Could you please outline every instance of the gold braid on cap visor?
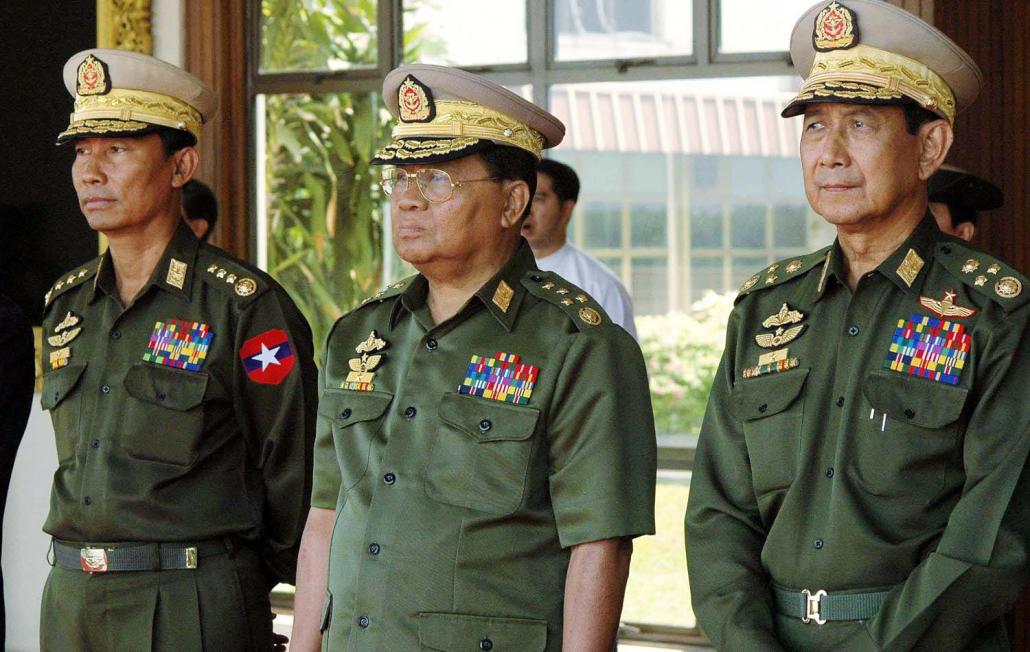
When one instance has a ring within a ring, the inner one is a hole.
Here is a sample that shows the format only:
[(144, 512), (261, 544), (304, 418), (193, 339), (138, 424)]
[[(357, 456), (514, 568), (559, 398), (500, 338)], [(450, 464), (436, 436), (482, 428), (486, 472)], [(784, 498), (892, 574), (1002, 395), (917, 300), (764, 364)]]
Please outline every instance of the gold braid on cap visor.
[(188, 104), (170, 96), (141, 90), (113, 89), (108, 94), (100, 95), (77, 96), (69, 127), (61, 136), (70, 135), (89, 130), (89, 125), (79, 123), (105, 124), (109, 121), (116, 120), (127, 123), (162, 126), (187, 131), (199, 140), (202, 119), (200, 113)]
[(514, 146), (526, 150), (539, 159), (543, 148), (544, 140), (541, 134), (525, 125), (501, 113), (479, 104), (463, 101), (437, 100), (435, 103), (436, 115), (431, 123), (400, 123), (393, 128), (392, 137), (396, 140), (408, 138), (470, 138), (483, 139)]
[(953, 124), (956, 112), (956, 103), (954, 95), (947, 83), (933, 71), (919, 62), (900, 55), (864, 45), (858, 45), (851, 49), (826, 52), (817, 54), (809, 75), (791, 104), (807, 102), (814, 99), (838, 97), (844, 99), (884, 100), (910, 98), (924, 108), (941, 116)]

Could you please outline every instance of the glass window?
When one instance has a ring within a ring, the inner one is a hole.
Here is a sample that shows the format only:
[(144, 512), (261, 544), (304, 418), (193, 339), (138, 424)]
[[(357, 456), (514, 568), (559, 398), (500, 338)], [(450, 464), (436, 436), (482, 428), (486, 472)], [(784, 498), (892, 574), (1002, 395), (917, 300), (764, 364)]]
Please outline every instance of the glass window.
[(631, 283), (629, 284), (633, 298), (635, 316), (654, 315), (664, 315), (668, 310), (667, 294), (668, 290), (668, 264), (666, 258), (646, 258), (634, 257), (631, 263)]
[(378, 6), (375, 0), (263, 0), (261, 4), (261, 72), (345, 70), (374, 67), (377, 63), (377, 34)]
[(691, 258), (690, 262), (691, 284), (691, 302), (698, 301), (708, 292), (723, 292), (725, 288), (725, 282), (723, 278), (723, 270), (724, 262), (722, 257), (704, 256), (696, 256)]
[(490, 0), (487, 12), (483, 0), (405, 0), (403, 15), (405, 38), (411, 45), (405, 47), (404, 61), (466, 67), (522, 63), (527, 60), (526, 0)]
[(770, 257), (762, 256), (733, 256), (732, 261), (730, 284), (734, 287), (738, 287), (742, 284), (744, 280), (757, 273), (770, 262)]
[(808, 211), (807, 205), (800, 205), (788, 206), (778, 205), (773, 208), (773, 236), (774, 244), (778, 247), (798, 247), (803, 248), (807, 245), (806, 230), (806, 223)]
[(613, 203), (588, 203), (583, 205), (583, 209), (580, 217), (585, 235), (584, 239), (586, 246), (594, 248), (621, 248), (621, 206)]
[(813, 4), (812, 0), (779, 0), (775, 3), (771, 3), (767, 0), (719, 0), (718, 6), (719, 18), (719, 53), (788, 52), (791, 32), (799, 17)]
[(707, 204), (697, 204), (692, 207), (690, 215), (690, 226), (691, 246), (696, 249), (707, 248), (723, 248), (723, 210), (721, 205)]
[(688, 0), (555, 0), (553, 7), (554, 52), (556, 60), (569, 61), (688, 56), (692, 54), (693, 1)]
[(383, 258), (383, 195), (378, 183), (378, 169), (368, 163), (374, 151), (388, 140), (389, 122), (381, 108), (378, 94), (339, 94), (319, 95), (272, 95), (259, 98), (265, 130), (259, 161), (265, 191), (259, 228), (265, 258), (259, 261), (288, 291), (310, 323), (318, 350), (335, 320), (381, 286)]
[(732, 206), (730, 213), (731, 235), (731, 245), (736, 248), (762, 248), (765, 244), (765, 221), (766, 207), (759, 205)]
[(633, 204), (630, 209), (630, 243), (632, 247), (665, 247), (667, 242), (667, 233), (666, 225), (667, 221), (666, 208), (663, 204), (652, 204)]

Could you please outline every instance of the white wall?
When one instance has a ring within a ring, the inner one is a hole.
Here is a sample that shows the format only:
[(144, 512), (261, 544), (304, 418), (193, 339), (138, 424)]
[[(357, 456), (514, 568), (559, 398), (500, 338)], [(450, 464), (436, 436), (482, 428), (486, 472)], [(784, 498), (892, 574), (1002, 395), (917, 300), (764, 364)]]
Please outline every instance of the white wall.
[[(46, 558), (50, 539), (41, 529), (48, 512), (52, 476), (57, 467), (54, 434), (49, 414), (41, 410), (36, 394), (30, 420), (17, 455), (4, 515), (2, 561), (7, 630), (6, 651), (11, 652), (29, 652), (38, 650), (39, 630), (39, 607), (43, 587), (49, 568)], [(182, 65), (185, 59), (184, 17), (185, 0), (152, 0), (152, 31), (155, 56), (176, 65)]]

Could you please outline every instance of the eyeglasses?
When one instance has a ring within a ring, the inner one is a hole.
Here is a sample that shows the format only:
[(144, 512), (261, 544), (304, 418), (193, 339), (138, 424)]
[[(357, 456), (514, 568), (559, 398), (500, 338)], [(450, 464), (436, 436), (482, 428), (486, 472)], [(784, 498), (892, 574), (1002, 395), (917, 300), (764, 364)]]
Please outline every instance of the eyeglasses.
[(383, 169), (380, 185), (388, 196), (392, 196), (395, 192), (402, 194), (407, 191), (410, 178), (414, 178), (423, 197), (432, 203), (440, 203), (448, 201), (453, 195), (455, 189), (467, 183), (486, 181), (497, 181), (498, 177), (492, 177), (454, 181), (448, 172), (439, 169), (425, 168), (409, 173), (399, 168), (394, 167)]

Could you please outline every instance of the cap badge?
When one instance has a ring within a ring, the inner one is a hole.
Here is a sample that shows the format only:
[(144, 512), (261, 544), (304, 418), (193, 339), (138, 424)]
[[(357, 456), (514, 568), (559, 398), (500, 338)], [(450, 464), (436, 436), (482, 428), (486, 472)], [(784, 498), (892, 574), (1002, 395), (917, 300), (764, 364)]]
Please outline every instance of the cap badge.
[(815, 21), (815, 28), (813, 38), (814, 46), (817, 51), (826, 51), (850, 48), (858, 43), (858, 27), (856, 17), (851, 10), (835, 1), (833, 1), (820, 12)]
[(109, 93), (111, 89), (111, 84), (107, 64), (90, 54), (78, 65), (77, 74), (76, 93), (81, 96), (96, 95), (101, 95)]
[(398, 92), (399, 117), (402, 122), (431, 122), (435, 116), (435, 106), (430, 89), (423, 84), (413, 76), (408, 75), (400, 86)]

